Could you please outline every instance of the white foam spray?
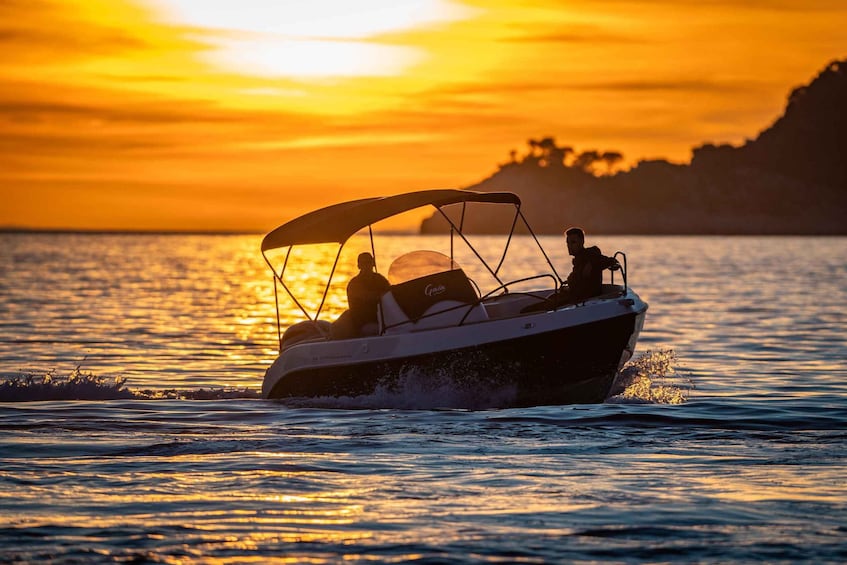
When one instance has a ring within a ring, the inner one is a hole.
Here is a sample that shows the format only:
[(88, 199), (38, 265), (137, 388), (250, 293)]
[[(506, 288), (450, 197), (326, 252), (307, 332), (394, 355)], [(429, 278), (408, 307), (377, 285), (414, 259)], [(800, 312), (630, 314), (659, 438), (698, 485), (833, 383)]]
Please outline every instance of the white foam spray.
[(675, 368), (676, 356), (674, 350), (661, 350), (659, 351), (646, 351), (625, 365), (619, 374), (615, 386), (606, 402), (614, 403), (682, 404), (689, 398), (695, 386), (690, 376), (680, 374)]

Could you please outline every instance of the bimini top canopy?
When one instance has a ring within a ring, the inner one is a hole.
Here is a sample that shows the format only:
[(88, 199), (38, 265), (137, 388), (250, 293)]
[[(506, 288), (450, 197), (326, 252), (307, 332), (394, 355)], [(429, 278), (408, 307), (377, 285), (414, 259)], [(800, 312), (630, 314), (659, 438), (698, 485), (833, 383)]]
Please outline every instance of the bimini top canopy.
[(381, 220), (422, 206), (431, 205), (436, 207), (463, 202), (482, 202), (520, 205), (520, 200), (517, 195), (507, 192), (491, 192), (487, 193), (450, 189), (411, 192), (392, 196), (369, 198), (332, 205), (303, 215), (284, 224), (267, 234), (262, 243), (262, 251), (295, 245), (329, 243), (342, 243), (359, 230)]

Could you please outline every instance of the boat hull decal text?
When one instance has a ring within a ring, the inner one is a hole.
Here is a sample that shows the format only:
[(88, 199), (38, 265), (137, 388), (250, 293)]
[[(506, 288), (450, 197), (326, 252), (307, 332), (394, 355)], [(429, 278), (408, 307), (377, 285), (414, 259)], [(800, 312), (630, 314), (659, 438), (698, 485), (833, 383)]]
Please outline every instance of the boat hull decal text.
[(425, 288), (424, 292), (427, 296), (431, 297), (440, 295), (446, 292), (447, 289), (445, 285), (438, 285), (428, 284)]

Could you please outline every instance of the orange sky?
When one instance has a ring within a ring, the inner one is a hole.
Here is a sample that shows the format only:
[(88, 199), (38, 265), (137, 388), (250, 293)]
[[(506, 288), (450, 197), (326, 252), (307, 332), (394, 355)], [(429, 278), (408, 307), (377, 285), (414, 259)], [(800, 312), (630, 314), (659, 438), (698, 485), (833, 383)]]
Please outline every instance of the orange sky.
[(809, 81), (831, 60), (847, 57), (847, 4), (842, 0), (529, 0), (381, 0), (285, 2), (270, 0), (6, 0), (0, 2), (0, 226), (95, 229), (267, 230), (301, 212), (340, 200), (419, 189), (466, 186), (491, 174), (513, 148), (523, 151), (527, 139), (550, 135), (578, 149), (620, 150), (629, 163), (658, 156), (687, 162), (692, 147), (703, 142), (741, 142), (770, 124), (782, 112), (789, 89)]

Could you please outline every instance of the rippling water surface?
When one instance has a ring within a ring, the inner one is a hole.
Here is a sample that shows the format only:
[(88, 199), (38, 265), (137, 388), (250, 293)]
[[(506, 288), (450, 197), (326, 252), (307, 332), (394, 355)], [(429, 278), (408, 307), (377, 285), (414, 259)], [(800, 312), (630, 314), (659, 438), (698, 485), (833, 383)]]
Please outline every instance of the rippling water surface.
[[(214, 387), (258, 390), (264, 370), (275, 358), (277, 339), (272, 282), (258, 252), (259, 236), (205, 236), (0, 234), (0, 375), (68, 374), (78, 365), (100, 377), (124, 377), (135, 398), (98, 401), (0, 402), (0, 561), (295, 562), (380, 561), (457, 562), (844, 562), (847, 555), (847, 238), (595, 237), (605, 251), (627, 251), (630, 283), (651, 306), (640, 342), (641, 364), (627, 369), (647, 379), (647, 390), (677, 392), (679, 396), (640, 392), (599, 405), (500, 410), (437, 409), (450, 404), (450, 390), (428, 397), (412, 389), (391, 397), (340, 401), (308, 406), (242, 398), (141, 400), (138, 391), (191, 390)], [(430, 247), (429, 238), (394, 237), (388, 248)], [(568, 262), (561, 238), (545, 238), (557, 266)], [(530, 275), (538, 266), (528, 255), (516, 270)], [(344, 304), (331, 300), (328, 313), (336, 315)]]

